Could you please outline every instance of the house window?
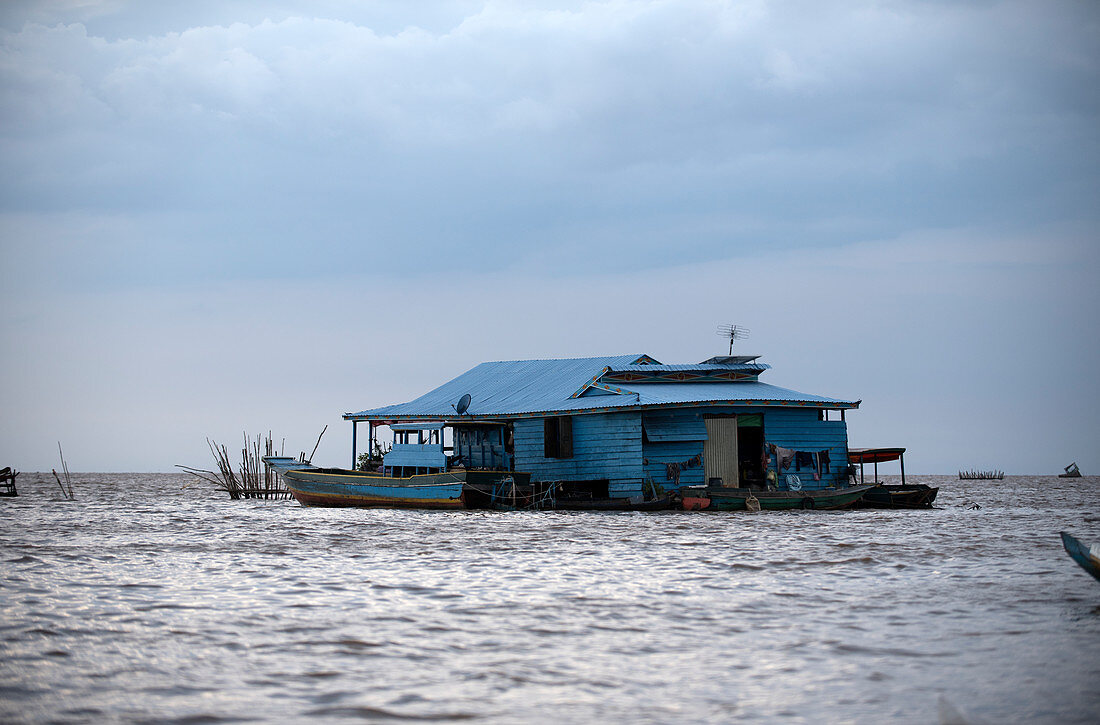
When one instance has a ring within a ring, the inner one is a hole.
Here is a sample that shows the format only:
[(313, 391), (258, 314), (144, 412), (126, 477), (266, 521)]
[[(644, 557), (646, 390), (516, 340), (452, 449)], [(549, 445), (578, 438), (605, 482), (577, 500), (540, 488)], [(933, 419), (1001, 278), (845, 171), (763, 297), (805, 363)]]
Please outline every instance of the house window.
[(544, 418), (544, 458), (573, 458), (572, 420), (570, 416)]

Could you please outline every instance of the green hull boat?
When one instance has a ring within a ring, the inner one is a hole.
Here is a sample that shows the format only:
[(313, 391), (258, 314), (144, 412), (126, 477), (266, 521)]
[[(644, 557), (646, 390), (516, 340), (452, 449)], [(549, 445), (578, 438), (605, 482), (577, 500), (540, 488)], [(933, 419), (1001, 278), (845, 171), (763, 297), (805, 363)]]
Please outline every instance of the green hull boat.
[(799, 509), (832, 510), (850, 508), (875, 486), (866, 485), (840, 489), (807, 490), (801, 491), (765, 491), (740, 488), (708, 487), (691, 487), (683, 489), (682, 505), (685, 510), (739, 511), (749, 509), (752, 498), (757, 501), (761, 510), (784, 510)]

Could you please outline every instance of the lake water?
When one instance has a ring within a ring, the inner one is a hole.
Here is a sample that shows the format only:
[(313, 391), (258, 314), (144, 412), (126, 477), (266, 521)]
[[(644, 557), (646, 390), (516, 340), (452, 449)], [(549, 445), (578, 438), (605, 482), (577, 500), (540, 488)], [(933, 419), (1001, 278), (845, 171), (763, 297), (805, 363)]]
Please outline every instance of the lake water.
[(76, 501), (64, 501), (51, 475), (21, 474), (19, 498), (0, 500), (0, 721), (153, 723), (430, 721), (517, 722), (743, 722), (1082, 723), (1100, 720), (1100, 586), (1064, 554), (1057, 531), (1068, 530), (1087, 542), (1100, 541), (1100, 478), (1009, 477), (1001, 482), (960, 482), (954, 477), (910, 476), (941, 487), (937, 510), (761, 513), (521, 513), (308, 509), (292, 501), (238, 501), (182, 474), (75, 474)]

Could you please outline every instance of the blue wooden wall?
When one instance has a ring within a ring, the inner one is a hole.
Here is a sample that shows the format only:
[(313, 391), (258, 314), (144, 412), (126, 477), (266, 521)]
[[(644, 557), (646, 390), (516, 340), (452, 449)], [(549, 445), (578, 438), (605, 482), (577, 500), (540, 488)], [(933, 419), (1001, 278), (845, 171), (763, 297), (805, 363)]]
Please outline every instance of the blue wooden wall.
[[(651, 439), (644, 443), (643, 453), (645, 473), (652, 481), (668, 490), (679, 487), (705, 484), (703, 464), (681, 470), (678, 484), (667, 478), (667, 463), (683, 463), (703, 453), (704, 439), (695, 440), (689, 440), (658, 442)], [(703, 409), (696, 407), (678, 409), (664, 409), (646, 414), (643, 418), (643, 425), (646, 417), (658, 417), (663, 426), (679, 424), (682, 430), (697, 430), (704, 415)]]
[[(639, 495), (646, 477), (669, 490), (677, 485), (667, 479), (667, 463), (683, 463), (703, 453), (704, 440), (648, 441), (643, 444), (642, 433), (643, 414), (636, 412), (579, 415), (573, 417), (574, 457), (567, 459), (544, 458), (543, 453), (543, 418), (514, 420), (515, 470), (531, 472), (534, 481), (609, 479), (610, 496), (617, 497)], [(786, 448), (811, 452), (830, 450), (830, 469), (816, 482), (810, 469), (795, 471), (794, 466), (779, 473), (779, 488), (785, 488), (786, 474), (798, 475), (805, 490), (847, 486), (847, 434), (845, 421), (818, 421), (818, 410), (810, 408), (707, 408), (693, 406), (679, 409), (663, 409), (659, 413), (663, 426), (680, 421), (685, 429), (698, 429), (698, 421), (708, 414), (764, 415), (764, 441)], [(704, 484), (704, 467), (700, 465), (680, 470), (679, 487)], [(772, 456), (769, 467), (774, 468), (775, 460)]]
[(639, 412), (578, 415), (572, 417), (573, 454), (571, 458), (544, 458), (544, 423), (542, 418), (518, 419), (513, 423), (515, 470), (529, 472), (536, 481), (563, 481), (608, 480), (610, 497), (626, 497), (641, 494), (643, 477), (642, 460), (641, 418)]
[[(784, 477), (789, 474), (799, 475), (803, 488), (814, 489), (833, 487), (844, 487), (848, 486), (846, 474), (848, 441), (845, 421), (818, 421), (818, 411), (814, 409), (790, 408), (767, 409), (764, 420), (766, 442), (782, 447), (802, 451), (815, 452), (828, 449), (830, 454), (830, 470), (818, 481), (813, 480), (812, 470), (795, 471), (794, 466), (779, 473), (779, 488), (785, 488)], [(774, 455), (771, 459), (770, 467), (775, 467)]]

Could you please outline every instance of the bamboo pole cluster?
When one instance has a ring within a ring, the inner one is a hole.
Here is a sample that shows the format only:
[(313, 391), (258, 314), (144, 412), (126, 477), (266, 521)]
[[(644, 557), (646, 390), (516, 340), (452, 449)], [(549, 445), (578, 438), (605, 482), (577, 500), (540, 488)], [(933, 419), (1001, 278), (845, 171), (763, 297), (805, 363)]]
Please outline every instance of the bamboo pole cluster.
[(263, 464), (261, 457), (274, 455), (274, 447), (270, 433), (263, 440), (263, 454), (261, 454), (261, 438), (258, 434), (253, 441), (245, 432), (240, 464), (235, 471), (227, 447), (206, 439), (217, 466), (217, 471), (193, 468), (181, 465), (176, 466), (190, 474), (215, 485), (219, 489), (226, 491), (232, 500), (247, 499), (285, 499), (290, 497), (290, 492), (282, 483), (277, 474)]
[(75, 500), (75, 496), (72, 487), (70, 473), (64, 458), (62, 448), (59, 441), (58, 445), (64, 476), (64, 481), (63, 483), (55, 468), (51, 470), (63, 494), (67, 500)]
[(997, 470), (982, 471), (972, 470), (970, 471), (959, 471), (959, 478), (963, 480), (1003, 480), (1005, 475), (1003, 471)]

